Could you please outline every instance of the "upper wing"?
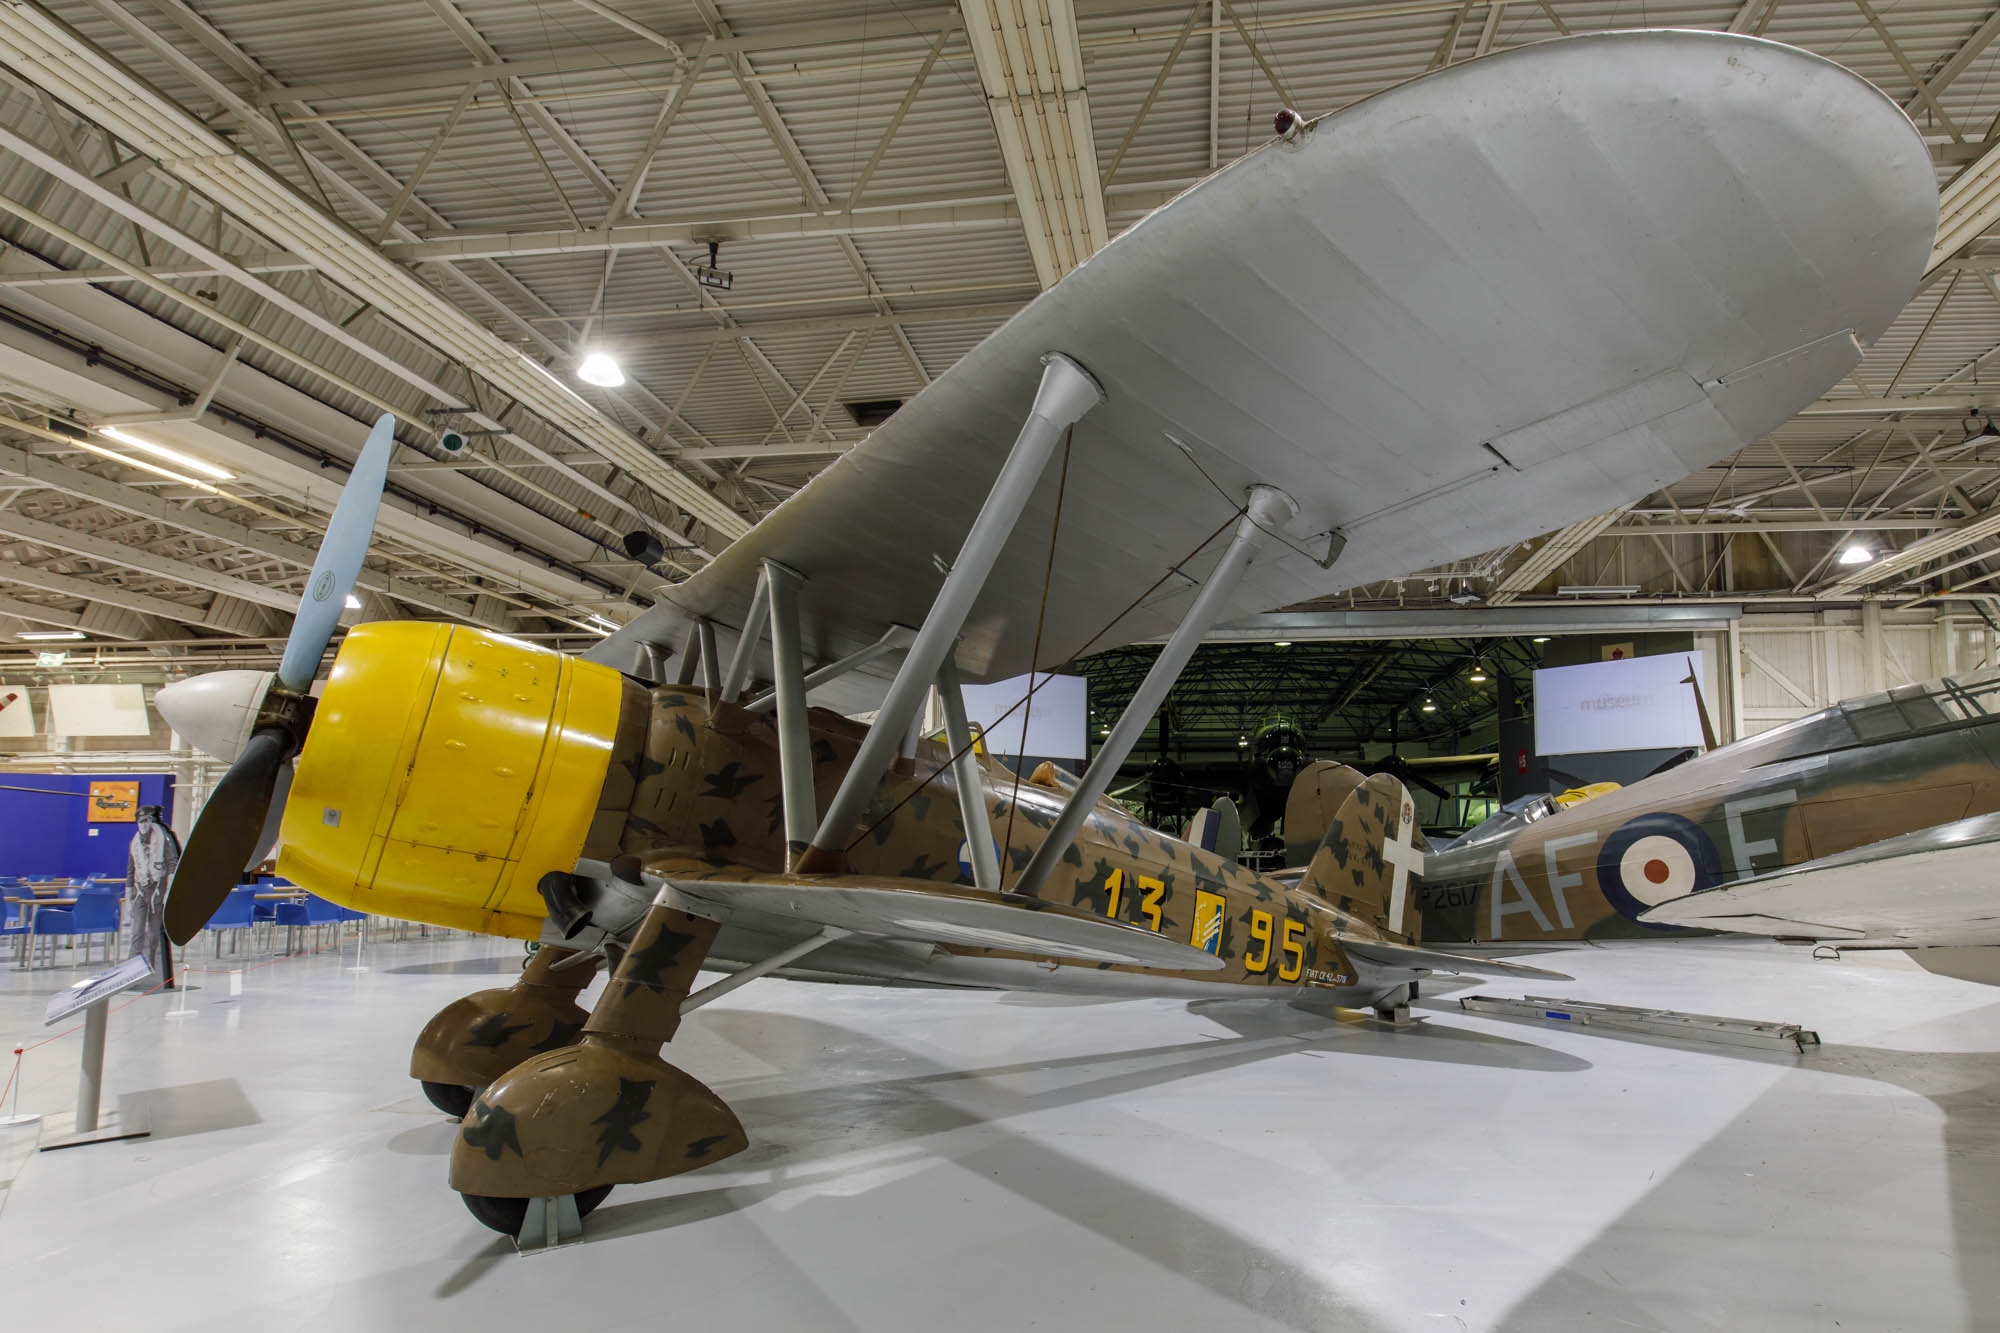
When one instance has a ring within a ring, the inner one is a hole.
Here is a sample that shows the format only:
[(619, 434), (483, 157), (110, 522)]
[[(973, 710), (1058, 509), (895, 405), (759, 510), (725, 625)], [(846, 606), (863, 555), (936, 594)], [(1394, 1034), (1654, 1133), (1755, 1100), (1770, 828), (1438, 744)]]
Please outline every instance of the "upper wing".
[(1001, 950), (1090, 962), (1122, 964), (1177, 971), (1210, 971), (1224, 966), (1221, 958), (1154, 932), (1039, 899), (911, 879), (849, 875), (812, 881), (765, 875), (743, 866), (715, 866), (683, 856), (655, 857), (646, 868), (666, 880), (684, 897), (780, 935), (799, 926), (835, 927), (858, 935)]
[(2000, 814), (1986, 814), (1948, 823), (1665, 902), (1646, 911), (1639, 919), (1648, 923), (1844, 942), (1918, 946), (2000, 944), (2000, 884), (1994, 875), (1994, 844), (2000, 841)]
[[(1063, 506), (1038, 666), (1161, 633), (1175, 623), (1224, 544), (1218, 539), (1147, 595), (1208, 534), (1227, 525), (1249, 483), (1277, 485), (1301, 504), (1289, 545), (1272, 544), (1236, 590), (1228, 614), (1247, 614), (1492, 549), (1619, 506), (1720, 458), (1783, 421), (1842, 376), (1904, 306), (1926, 264), (1937, 222), (1934, 176), (1921, 139), (1902, 111), (1854, 73), (1804, 51), (1728, 34), (1652, 30), (1534, 44), (1439, 72), (1344, 109), (1223, 169), (1127, 231), (966, 355), (869, 437), (592, 656), (630, 668), (641, 640), (676, 648), (687, 617), (741, 624), (762, 558), (775, 558), (809, 578), (803, 601), (809, 651), (821, 661), (864, 646), (891, 624), (920, 624), (1032, 401), (1044, 352), (1064, 351), (1098, 378), (1108, 397), (1076, 426), (1066, 472), (1053, 462), (967, 621), (957, 660), (973, 680), (1028, 670), (1059, 488)], [(1348, 544), (1332, 570), (1319, 564), (1337, 530)]]

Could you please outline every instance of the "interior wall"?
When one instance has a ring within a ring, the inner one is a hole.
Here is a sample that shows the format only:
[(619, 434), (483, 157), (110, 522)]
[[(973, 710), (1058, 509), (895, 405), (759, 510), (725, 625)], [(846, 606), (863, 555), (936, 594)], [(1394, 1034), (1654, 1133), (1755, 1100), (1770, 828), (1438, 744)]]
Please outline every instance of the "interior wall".
[(125, 874), (128, 847), (134, 823), (93, 823), (88, 820), (88, 791), (93, 780), (138, 781), (140, 803), (161, 805), (172, 821), (175, 787), (173, 776), (159, 773), (53, 774), (9, 772), (0, 775), (0, 874), (75, 879), (94, 873), (121, 877)]

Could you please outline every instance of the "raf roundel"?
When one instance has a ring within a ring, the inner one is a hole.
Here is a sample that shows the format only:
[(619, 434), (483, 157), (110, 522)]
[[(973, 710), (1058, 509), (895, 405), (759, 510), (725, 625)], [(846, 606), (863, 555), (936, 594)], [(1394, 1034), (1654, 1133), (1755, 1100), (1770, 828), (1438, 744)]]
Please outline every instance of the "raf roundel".
[(1599, 885), (1606, 899), (1625, 917), (1635, 920), (1644, 911), (1663, 902), (1717, 886), (1722, 877), (1719, 857), (1712, 841), (1691, 821), (1678, 815), (1660, 812), (1635, 817), (1611, 834), (1603, 845), (1597, 868)]

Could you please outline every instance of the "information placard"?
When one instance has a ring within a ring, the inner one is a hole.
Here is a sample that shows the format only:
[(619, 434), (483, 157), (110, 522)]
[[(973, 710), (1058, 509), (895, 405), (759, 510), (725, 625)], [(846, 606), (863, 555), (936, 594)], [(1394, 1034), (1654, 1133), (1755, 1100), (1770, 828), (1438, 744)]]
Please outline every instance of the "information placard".
[(114, 966), (74, 984), (50, 996), (45, 1013), (45, 1026), (59, 1022), (99, 1001), (146, 982), (154, 976), (154, 969), (146, 957), (136, 954)]

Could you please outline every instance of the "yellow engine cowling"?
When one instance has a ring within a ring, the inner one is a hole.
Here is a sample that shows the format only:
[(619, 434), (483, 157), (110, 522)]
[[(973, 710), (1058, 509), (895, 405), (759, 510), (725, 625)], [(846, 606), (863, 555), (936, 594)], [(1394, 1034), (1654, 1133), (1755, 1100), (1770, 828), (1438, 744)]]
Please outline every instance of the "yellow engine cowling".
[(641, 745), (648, 702), (643, 688), (608, 668), (509, 638), (462, 626), (407, 622), (359, 625), (346, 636), (314, 716), (283, 817), (279, 869), (286, 877), (333, 901), (372, 913), (488, 933), (530, 938), (539, 933), (545, 909), (536, 884), (548, 870), (569, 870), (584, 856), (615, 856), (632, 789), (625, 759)]

